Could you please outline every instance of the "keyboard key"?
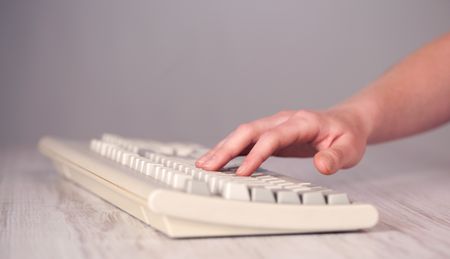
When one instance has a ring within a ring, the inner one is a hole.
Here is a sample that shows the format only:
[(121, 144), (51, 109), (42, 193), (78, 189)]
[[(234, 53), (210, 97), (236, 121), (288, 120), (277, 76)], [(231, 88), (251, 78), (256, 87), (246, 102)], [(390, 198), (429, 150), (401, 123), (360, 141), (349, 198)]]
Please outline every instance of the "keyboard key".
[(175, 173), (171, 170), (167, 170), (165, 174), (163, 180), (162, 178), (162, 182), (168, 185), (170, 185), (172, 180), (172, 178), (174, 174)]
[(158, 164), (159, 165), (155, 166), (154, 173), (153, 171), (152, 177), (156, 180), (158, 180), (161, 176), (160, 177), (163, 168), (162, 166)]
[(142, 173), (145, 173), (145, 165), (147, 162), (146, 160), (141, 158), (139, 162), (138, 171)]
[(281, 184), (287, 183), (287, 181), (280, 179), (272, 179), (270, 180), (266, 180), (263, 182), (274, 184), (280, 185)]
[(299, 187), (293, 188), (291, 189), (292, 188), (288, 189), (295, 192), (302, 192), (311, 191), (311, 188), (307, 186), (303, 186)]
[(304, 192), (300, 192), (302, 199), (303, 204), (306, 205), (325, 205), (325, 199), (321, 191), (308, 191)]
[(222, 195), (225, 199), (237, 200), (244, 201), (250, 201), (250, 196), (249, 191), (247, 187), (247, 185), (241, 183), (227, 182), (224, 186), (224, 187)]
[(205, 172), (202, 170), (197, 170), (197, 171), (196, 175), (199, 180), (204, 181), (205, 181), (206, 172)]
[(328, 192), (330, 193), (325, 193), (325, 196), (328, 204), (331, 205), (345, 205), (350, 204), (350, 202), (346, 193)]
[(291, 185), (287, 185), (283, 187), (286, 189), (293, 190), (298, 189), (300, 190), (306, 188), (310, 189), (309, 188), (310, 183), (294, 183)]
[(153, 162), (158, 164), (162, 164), (162, 157), (158, 155), (155, 155), (154, 160)]
[(182, 190), (186, 188), (186, 185), (188, 180), (192, 180), (192, 176), (184, 174), (178, 173), (174, 175), (173, 180), (171, 184), (172, 187), (176, 189)]
[(240, 157), (236, 157), (229, 161), (224, 167), (224, 169), (228, 169), (235, 168), (239, 167), (242, 163), (244, 161), (245, 157), (239, 156)]
[(219, 175), (219, 174), (215, 172), (211, 172), (203, 171), (203, 173), (201, 177), (201, 180), (205, 181), (206, 182), (207, 182), (212, 178)]
[(269, 175), (265, 175), (261, 176), (258, 176), (254, 178), (264, 181), (269, 181), (278, 180), (279, 178)]
[(205, 182), (193, 179), (189, 180), (187, 180), (186, 185), (186, 192), (188, 193), (200, 195), (209, 196), (210, 194), (207, 184)]
[(253, 202), (260, 202), (271, 203), (275, 203), (275, 199), (274, 195), (272, 191), (268, 189), (259, 187), (255, 187), (251, 188), (251, 198)]
[(221, 187), (220, 184), (220, 180), (222, 179), (224, 179), (219, 176), (214, 176), (216, 177), (210, 177), (207, 182), (208, 182), (209, 189), (211, 193), (218, 194), (222, 192), (223, 183)]
[(187, 166), (183, 164), (178, 164), (176, 168), (175, 169), (179, 171), (182, 171), (183, 172)]
[(159, 181), (163, 181), (164, 178), (165, 180), (165, 176), (168, 170), (166, 167), (162, 167), (159, 174), (155, 179)]
[(284, 204), (300, 204), (300, 199), (298, 193), (292, 191), (284, 190), (279, 190), (281, 191), (277, 191), (276, 194), (277, 203)]
[(189, 155), (194, 152), (194, 149), (191, 147), (186, 145), (180, 144), (176, 144), (175, 146), (174, 144), (175, 154), (178, 156), (184, 157)]
[(145, 174), (150, 176), (154, 176), (155, 171), (157, 164), (148, 162), (145, 165)]

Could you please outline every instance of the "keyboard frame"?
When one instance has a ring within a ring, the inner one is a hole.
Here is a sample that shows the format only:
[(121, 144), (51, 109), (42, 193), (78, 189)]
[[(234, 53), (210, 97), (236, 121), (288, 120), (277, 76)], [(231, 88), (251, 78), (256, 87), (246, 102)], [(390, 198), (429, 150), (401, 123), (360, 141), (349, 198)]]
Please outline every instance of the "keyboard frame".
[(172, 189), (137, 172), (107, 159), (90, 150), (88, 142), (67, 140), (47, 137), (38, 142), (40, 151), (53, 160), (58, 172), (67, 178), (138, 219), (173, 238), (229, 236), (300, 233), (351, 231), (372, 228), (378, 221), (378, 213), (375, 207), (369, 204), (333, 205), (304, 205), (272, 204), (226, 200), (222, 198), (189, 194)]

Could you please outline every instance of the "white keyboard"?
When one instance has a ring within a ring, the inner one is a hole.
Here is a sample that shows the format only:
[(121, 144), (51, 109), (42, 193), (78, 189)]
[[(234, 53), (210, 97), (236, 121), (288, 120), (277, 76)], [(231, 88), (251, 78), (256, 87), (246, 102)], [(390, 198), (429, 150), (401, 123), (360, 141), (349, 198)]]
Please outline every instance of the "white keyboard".
[(376, 208), (369, 204), (357, 203), (349, 200), (347, 194), (293, 179), (264, 169), (259, 169), (250, 177), (235, 176), (234, 172), (241, 160), (236, 159), (227, 164), (221, 171), (207, 171), (194, 167), (195, 159), (208, 150), (196, 144), (174, 143), (164, 143), (147, 140), (129, 139), (105, 133), (101, 139), (95, 139), (89, 142), (72, 141), (46, 137), (39, 142), (40, 150), (54, 161), (56, 167), (64, 176), (139, 219), (171, 237), (200, 237), (321, 232), (350, 231), (371, 228), (378, 222), (378, 213)]

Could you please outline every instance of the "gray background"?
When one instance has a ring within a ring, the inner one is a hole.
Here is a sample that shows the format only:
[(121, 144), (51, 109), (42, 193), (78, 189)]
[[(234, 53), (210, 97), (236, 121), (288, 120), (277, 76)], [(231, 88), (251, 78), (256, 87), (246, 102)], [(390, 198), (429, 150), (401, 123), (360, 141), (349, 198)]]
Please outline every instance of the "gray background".
[[(190, 140), (210, 145), (241, 123), (285, 109), (312, 108), (323, 108), (338, 102), (366, 85), (407, 54), (434, 38), (450, 30), (450, 1), (445, 0), (313, 1), (217, 0), (159, 1), (82, 0), (78, 1), (44, 0), (35, 1), (10, 0), (0, 2), (0, 145), (33, 144), (44, 134), (54, 134), (67, 137), (88, 138), (106, 131), (129, 135), (171, 140)], [(388, 150), (402, 150), (414, 157), (424, 152), (448, 153), (450, 135), (449, 126), (417, 137), (374, 148), (382, 153)]]

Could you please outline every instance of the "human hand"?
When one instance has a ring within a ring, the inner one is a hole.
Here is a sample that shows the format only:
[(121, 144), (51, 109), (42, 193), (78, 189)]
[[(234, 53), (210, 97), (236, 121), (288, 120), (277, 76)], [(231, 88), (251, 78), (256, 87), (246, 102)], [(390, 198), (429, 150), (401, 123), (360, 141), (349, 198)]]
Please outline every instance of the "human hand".
[(307, 111), (303, 110), (297, 111), (284, 111), (271, 116), (241, 125), (207, 153), (197, 160), (196, 166), (208, 170), (218, 170), (236, 156), (246, 155), (245, 159), (236, 172), (237, 175), (250, 176), (270, 155), (285, 157), (314, 157), (314, 164), (318, 171), (324, 174), (332, 174), (341, 169), (352, 167), (360, 161), (364, 153), (368, 136), (367, 128), (364, 124), (363, 120), (350, 109), (337, 109), (321, 112)]

